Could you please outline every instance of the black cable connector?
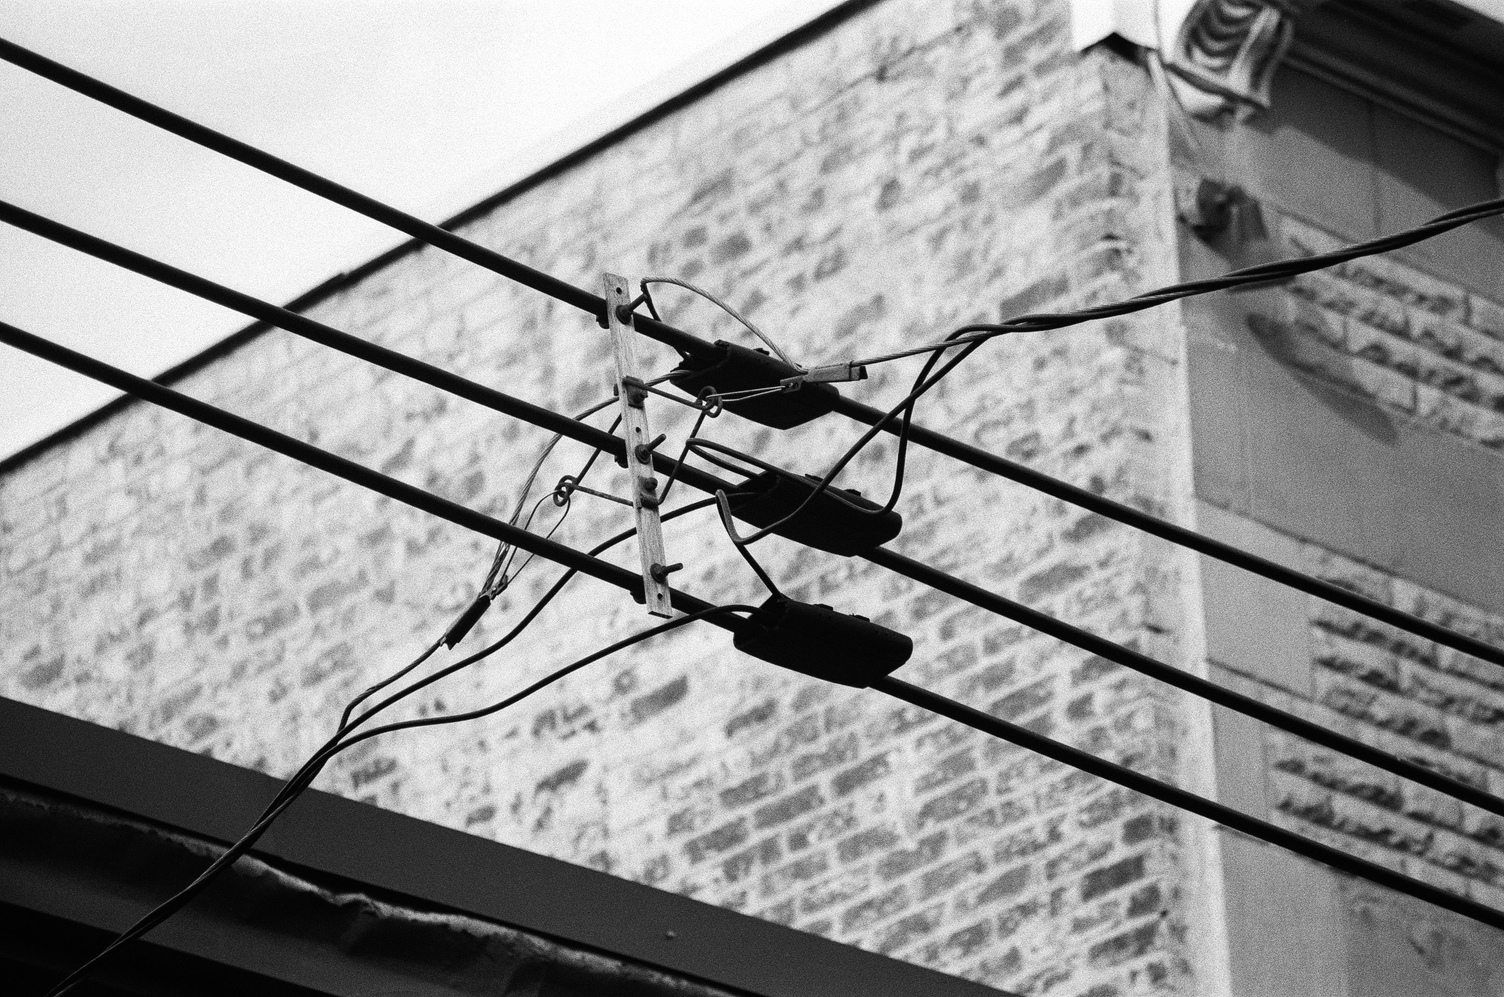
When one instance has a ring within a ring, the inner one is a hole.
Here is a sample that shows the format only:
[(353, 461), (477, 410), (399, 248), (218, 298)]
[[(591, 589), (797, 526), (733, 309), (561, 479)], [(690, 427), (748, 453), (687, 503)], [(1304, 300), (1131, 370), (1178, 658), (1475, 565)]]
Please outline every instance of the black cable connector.
[[(759, 527), (775, 526), (776, 535), (840, 556), (854, 556), (866, 554), (895, 538), (902, 530), (902, 516), (894, 510), (883, 512), (880, 506), (854, 491), (831, 487), (819, 494), (806, 506), (802, 505), (821, 481), (820, 477), (765, 471), (743, 482), (730, 502), (731, 513), (738, 519)], [(798, 516), (787, 518), (802, 507)]]
[[(800, 377), (804, 372), (763, 351), (719, 340), (714, 345), (718, 355), (706, 361), (686, 361), (670, 375), (670, 382), (684, 393), (698, 397), (702, 389), (709, 388), (722, 395), (762, 388), (779, 389), (786, 379)], [(840, 394), (831, 384), (807, 384), (795, 392), (774, 393), (746, 399), (726, 399), (725, 408), (747, 419), (773, 428), (786, 429), (801, 425), (832, 411)]]
[(736, 649), (776, 665), (837, 684), (865, 688), (902, 666), (913, 653), (913, 641), (907, 636), (877, 624), (864, 617), (837, 612), (829, 606), (799, 602), (776, 595), (763, 603), (748, 621), (748, 625), (733, 636)]
[(452, 649), (470, 632), (488, 609), (492, 601), (490, 595), (481, 592), (469, 607), (454, 623), (444, 636), (443, 641), (446, 647)]

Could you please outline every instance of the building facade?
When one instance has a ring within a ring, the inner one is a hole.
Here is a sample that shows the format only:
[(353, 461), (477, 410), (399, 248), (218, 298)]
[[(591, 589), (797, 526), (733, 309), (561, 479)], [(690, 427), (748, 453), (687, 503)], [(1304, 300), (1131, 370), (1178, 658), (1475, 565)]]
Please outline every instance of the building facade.
[[(859, 2), (465, 214), (461, 234), (584, 287), (605, 271), (684, 277), (722, 294), (806, 364), (882, 353), (976, 322), (1098, 303), (1277, 256), (1307, 254), (1402, 228), (1500, 192), (1500, 42), (1504, 26), (1458, 4), (1201, 4), (1181, 13), (1173, 43), (1123, 2)], [(331, 762), (320, 788), (1018, 993), (1483, 993), (1504, 985), (1504, 939), (1466, 920), (1383, 892), (874, 693), (824, 684), (736, 653), (721, 631), (691, 627), (615, 655), (493, 719), (371, 740)], [(990, 343), (920, 404), (918, 423), (1498, 644), (1504, 643), (1504, 284), (1504, 230), (1496, 220), (1403, 252), (1248, 291)], [(330, 734), (347, 699), (431, 643), (473, 596), (493, 555), (489, 541), (158, 409), (126, 404), (9, 459), (0, 474), (0, 695), (277, 775), (287, 775)], [(1498, 792), (1504, 782), (1504, 677), (1483, 664), (918, 448), (910, 450), (896, 550), (1168, 662)], [(755, 549), (785, 593), (874, 618), (915, 640), (902, 678), (1503, 909), (1504, 827), (1467, 806), (1289, 738), (873, 566), (769, 539)], [(488, 513), (507, 517), (546, 433), (275, 330), (255, 329), (173, 375), (181, 390)], [(611, 343), (590, 317), (433, 249), (408, 247), (299, 304), (315, 319), (560, 411), (579, 412), (609, 391)], [(651, 621), (626, 594), (580, 579), (499, 655), (432, 688), (410, 716), (483, 705)], [(766, 594), (707, 510), (666, 526), (675, 586), (714, 602), (760, 602)], [(780, 432), (723, 415), (704, 434), (800, 472), (821, 472), (861, 431), (835, 415)], [(560, 569), (535, 560), (460, 649), (495, 641), (553, 583)], [(578, 494), (555, 538), (583, 550), (630, 525), (622, 507)], [(654, 296), (666, 319), (707, 339), (746, 336), (709, 304), (665, 286)], [(886, 495), (896, 449), (887, 437), (866, 448), (841, 484)], [(1197, 24), (1256, 7), (1235, 38), (1244, 62), (1218, 62)], [(907, 389), (910, 366), (890, 363), (841, 391), (879, 405)], [(694, 413), (654, 398), (653, 427), (681, 441)], [(556, 449), (533, 501), (587, 456), (568, 442)], [(624, 494), (625, 474), (603, 461), (593, 486)], [(649, 374), (667, 373), (676, 357), (644, 343)]]

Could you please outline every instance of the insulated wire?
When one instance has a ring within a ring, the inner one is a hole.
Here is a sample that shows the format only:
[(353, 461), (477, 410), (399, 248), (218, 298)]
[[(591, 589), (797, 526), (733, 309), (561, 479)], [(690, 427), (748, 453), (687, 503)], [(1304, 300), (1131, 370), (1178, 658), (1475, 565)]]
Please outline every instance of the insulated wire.
[[(867, 560), (984, 609), (1147, 676), (1274, 727), (1431, 788), (1504, 818), (1504, 800), (1488, 791), (1342, 733), (1329, 726), (1307, 720), (1096, 635), (886, 549), (880, 547), (863, 555)], [(710, 441), (696, 441), (696, 448), (708, 445), (736, 458), (789, 478), (792, 473), (762, 460)], [(727, 522), (728, 507), (723, 505), (722, 522), (739, 551), (746, 551), (741, 538)], [(739, 473), (745, 472), (702, 453), (708, 460)]]
[(1277, 281), (1408, 246), (1435, 237), (1473, 222), (1504, 214), (1504, 197), (1459, 207), (1409, 229), (1320, 254), (1269, 262), (1231, 271), (1220, 276), (1179, 283), (1148, 291), (1122, 300), (1068, 312), (1027, 314), (996, 323), (977, 323), (955, 330), (945, 340), (850, 362), (854, 365), (871, 365), (929, 352), (942, 352), (960, 343), (982, 342), (1009, 333), (1055, 330), (1095, 320), (1128, 314), (1189, 297), (1230, 289)]
[[(797, 363), (767, 335), (736, 309), (712, 292), (677, 277), (658, 276), (641, 278), (640, 285), (646, 301), (650, 303), (652, 299), (648, 292), (648, 285), (656, 283), (674, 285), (685, 289), (711, 302), (739, 323), (767, 346), (786, 364), (798, 370), (803, 370), (803, 366)], [(653, 317), (657, 319), (657, 309), (650, 305)]]
[[(604, 321), (607, 312), (604, 299), (529, 267), (464, 238), (183, 117), (9, 41), (0, 38), (0, 58), (51, 81), (394, 228), (410, 236), (585, 311)], [(1504, 651), (1336, 586), (1092, 494), (932, 431), (914, 431), (926, 447), (1072, 502), (1177, 544), (1504, 667)], [(713, 346), (659, 321), (655, 309), (652, 321), (638, 319), (637, 330), (688, 356), (712, 356)], [(860, 422), (888, 424), (880, 411), (838, 396), (834, 410)], [(1504, 213), (1504, 198), (1460, 209), (1452, 215), (1480, 208), (1480, 213), (1464, 222)], [(1224, 288), (1214, 280), (1185, 285), (1188, 295)], [(476, 401), (476, 395), (444, 385), (435, 385)], [(910, 353), (872, 358), (875, 363)], [(1383, 249), (1355, 252), (1351, 259)], [(938, 344), (920, 348), (920, 352), (943, 348)], [(1438, 233), (1422, 233), (1414, 242)], [(906, 418), (899, 431), (911, 429)], [(448, 223), (456, 226), (467, 214)]]
[[(506, 634), (491, 644), (413, 683), (367, 710), (353, 721), (348, 719), (348, 710), (330, 744), (392, 706), (450, 675), (481, 661), (508, 645), (526, 630), (579, 572), (570, 567)], [(664, 514), (660, 520), (667, 522), (684, 515), (712, 505), (715, 500), (707, 498), (683, 506)], [(635, 527), (615, 535), (589, 551), (590, 556), (596, 556), (636, 534)], [(268, 813), (306, 772), (313, 763), (309, 761), (283, 788), (268, 807)], [(319, 772), (315, 770), (307, 777), (310, 782)]]
[[(657, 625), (572, 662), (497, 703), (464, 713), (449, 716), (422, 718), (388, 724), (356, 734), (322, 750), (316, 758), (320, 766), (334, 755), (366, 739), (401, 730), (474, 720), (496, 713), (513, 705), (593, 662), (624, 648), (713, 615), (755, 611), (754, 607), (733, 605), (713, 607)], [(60, 997), (87, 976), (115, 951), (159, 925), (198, 895), (217, 875), (249, 850), (279, 816), (298, 798), (294, 792), (282, 800), (186, 887), (144, 916), (91, 959), (73, 971), (48, 992), (47, 997)]]
[[(873, 686), (902, 699), (914, 697), (926, 708), (951, 717), (966, 717), (981, 730), (1012, 732), (1020, 744), (1193, 812), (1231, 815), (1214, 817), (1248, 834), (1495, 927), (1504, 927), (1504, 913), (1339, 851), (1279, 827), (1080, 752), (888, 676)], [(460, 525), (503, 538), (512, 527), (264, 427), (0, 322), (0, 341), (81, 373), (151, 402), (291, 456), (300, 461)], [(637, 593), (641, 579), (569, 548), (530, 537), (526, 538), (557, 562)], [(711, 607), (695, 597), (675, 591), (675, 602), (700, 611)]]
[[(149, 380), (134, 375), (0, 321), (0, 342), (107, 384), (142, 399), (251, 442), (462, 527), (499, 540), (504, 539), (521, 548), (633, 592), (641, 591), (641, 575), (556, 542), (550, 541), (412, 485)], [(672, 597), (680, 603), (703, 609), (700, 601), (676, 591)], [(606, 437), (618, 443), (620, 438)]]
[(1065, 744), (889, 675), (874, 682), (872, 688), (895, 698), (1128, 789), (1221, 824), (1233, 830), (1309, 858), (1340, 871), (1452, 911), (1491, 927), (1504, 929), (1504, 912), (1358, 857), (1267, 821), (1247, 815), (1230, 807)]
[[(1504, 650), (1320, 579), (1305, 574), (1076, 487), (941, 434), (911, 426), (906, 417), (898, 430), (890, 428), (894, 416), (838, 396), (833, 410), (873, 427), (854, 448), (861, 449), (879, 430), (900, 433), (899, 458), (903, 459), (905, 434), (911, 432), (929, 448), (1167, 540), (1486, 661), (1504, 668)], [(0, 201), (0, 220), (191, 293), (279, 326), (314, 341), (498, 411), (589, 443), (625, 453), (624, 442), (552, 411), (505, 394), (442, 369), (331, 328), (289, 310), (275, 307)], [(855, 453), (850, 450), (820, 485), (823, 491)], [(978, 345), (966, 343), (961, 358)], [(912, 398), (899, 404), (911, 413)], [(959, 362), (953, 359), (942, 374)], [(811, 493), (801, 510), (816, 496)]]
[[(607, 304), (601, 296), (588, 292), (464, 238), (443, 227), (428, 222), (126, 92), (5, 39), (0, 39), (0, 58), (97, 101), (353, 211), (595, 316), (600, 322), (607, 318)], [(711, 347), (665, 324), (643, 320), (638, 330), (671, 346), (684, 355), (709, 355)], [(445, 224), (452, 227), (461, 223), (463, 216)]]
[[(1393, 767), (1407, 762), (1317, 725), (1274, 710), (1252, 699), (1098, 638), (880, 548), (866, 555), (869, 560), (889, 566), (915, 579), (1130, 667), (1313, 741), (1324, 744), (1491, 811), (1499, 813), (1500, 801), (1487, 793), (1417, 766), (1407, 770)], [(0, 322), (1, 341), (267, 447), (465, 527), (494, 536), (504, 536), (511, 527), (296, 440), (24, 332)], [(519, 530), (545, 556), (635, 592), (641, 584), (640, 576)], [(678, 603), (698, 607), (700, 601), (676, 592)]]

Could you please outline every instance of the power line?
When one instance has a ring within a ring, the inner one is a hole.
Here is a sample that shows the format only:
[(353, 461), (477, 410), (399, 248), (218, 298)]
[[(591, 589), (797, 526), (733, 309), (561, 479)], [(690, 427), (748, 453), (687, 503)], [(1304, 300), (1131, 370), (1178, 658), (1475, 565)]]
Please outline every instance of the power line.
[[(329, 346), (535, 424), (613, 453), (626, 453), (621, 439), (543, 408), (531, 405), (443, 370), (224, 287), (0, 201), (0, 218), (127, 268), (277, 324)], [(1204, 698), (1503, 816), (1504, 802), (1482, 790), (1297, 717), (1086, 632), (886, 551), (868, 554), (869, 559), (997, 613)], [(654, 453), (655, 464), (669, 467), (671, 477), (711, 493), (735, 491), (731, 485), (705, 473)], [(744, 558), (746, 539), (727, 531)], [(755, 567), (765, 584), (775, 589), (763, 570)], [(772, 467), (745, 455), (737, 455), (762, 466)], [(769, 533), (765, 528), (751, 538)]]
[[(311, 783), (313, 776), (300, 771), (290, 784), (297, 787), (277, 801), (246, 834), (228, 848), (190, 884), (156, 907), (119, 935), (99, 953), (73, 971), (49, 991), (46, 997), (61, 997), (122, 947), (164, 922), (206, 888), (222, 871), (247, 852)], [(303, 768), (319, 767), (336, 754), (360, 742), (382, 734), (408, 729), (469, 721), (492, 715), (521, 701), (583, 667), (619, 650), (694, 622), (734, 612), (753, 612), (753, 607), (732, 605), (712, 607), (657, 625), (565, 665), (520, 691), (490, 706), (454, 715), (422, 718), (383, 725), (325, 746)]]
[[(620, 458), (626, 445), (615, 436), (422, 361), (333, 328), (285, 308), (281, 308), (0, 200), (0, 220), (48, 239), (261, 320), (328, 347), (597, 448)], [(1345, 588), (1305, 574), (1038, 472), (1025, 466), (917, 426), (907, 426), (909, 437), (916, 443), (1148, 533), (1486, 661), (1504, 667), (1504, 650), (1386, 605)], [(872, 439), (878, 429), (900, 432), (891, 425), (895, 412), (885, 413), (839, 396), (834, 410), (873, 427), (860, 443)], [(687, 468), (683, 480), (711, 492), (725, 484)], [(668, 473), (683, 465), (656, 452), (651, 456), (655, 467)]]
[[(544, 408), (524, 402), (444, 370), (228, 288), (0, 200), (0, 219), (68, 246), (284, 328), (329, 347), (421, 381), (614, 454), (626, 453), (620, 438)], [(1482, 790), (1292, 715), (1091, 635), (1039, 613), (1031, 626), (1237, 711), (1345, 753), (1503, 816), (1504, 802)], [(725, 482), (673, 460), (653, 453), (655, 466), (671, 468), (670, 475), (709, 492), (735, 490)], [(977, 588), (962, 598), (1016, 620), (1032, 611)], [(814, 500), (814, 490), (793, 513), (745, 538), (728, 529), (731, 539), (746, 558), (746, 544), (774, 531)], [(1302, 588), (1320, 595), (1323, 585), (1347, 594), (1347, 590), (1281, 568), (1296, 578)], [(913, 578), (927, 567), (911, 561), (900, 570)], [(1084, 492), (1082, 504), (1099, 505), (1110, 501)], [(952, 364), (980, 346), (971, 342)], [(957, 581), (940, 575), (938, 588)], [(760, 566), (753, 568), (773, 588)], [(870, 439), (877, 431), (875, 426), (863, 439)], [(746, 455), (737, 455), (755, 463), (762, 463)]]
[[(95, 100), (354, 211), (413, 237), (591, 314), (604, 322), (607, 307), (603, 298), (463, 238), (451, 232), (293, 164), (40, 55), (0, 37), (0, 58)], [(699, 340), (664, 324), (643, 317), (635, 323), (638, 330), (686, 355), (704, 355), (708, 348)]]
[(1495, 928), (1504, 929), (1504, 913), (1479, 903), (1318, 842), (1269, 822), (1106, 760), (888, 675), (874, 683), (872, 688), (976, 730), (1017, 745), (1175, 807), (1202, 816), (1244, 834), (1288, 850), (1354, 876), (1428, 902)]
[[(462, 527), (544, 557), (641, 596), (642, 581), (636, 573), (503, 522), (319, 448), (37, 336), (0, 321), (0, 341), (4, 343), (231, 434), (247, 440)], [(674, 590), (674, 607), (690, 612), (708, 608), (701, 601)]]
[[(615, 454), (626, 452), (620, 438), (538, 406), (534, 406), (431, 365), (351, 335), (14, 206), (0, 200), (0, 219), (94, 256), (277, 325), (322, 344), (469, 399)], [(888, 562), (910, 577), (933, 576), (925, 584), (964, 593), (961, 598), (1000, 614), (1037, 629), (1204, 698), (1503, 816), (1504, 801), (1478, 788), (1222, 687), (975, 587), (958, 589), (959, 581), (927, 570), (926, 565), (905, 560)], [(733, 491), (731, 485), (679, 462), (653, 453), (655, 466), (671, 468), (671, 477), (713, 493)], [(747, 544), (774, 531), (811, 503), (819, 492), (812, 490), (794, 512), (744, 538), (728, 527), (728, 534), (744, 558), (748, 558)], [(1307, 591), (1330, 585), (1290, 571)], [(760, 565), (748, 559), (769, 589), (777, 590)], [(980, 346), (971, 341), (952, 365)], [(728, 451), (741, 459), (772, 467), (745, 454)], [(709, 441), (698, 441), (703, 446), (727, 449)], [(1097, 504), (1109, 501), (1083, 492)], [(870, 439), (878, 429), (874, 426), (863, 439)], [(825, 481), (841, 469), (839, 462)]]
[[(1294, 735), (1342, 753), (1495, 814), (1504, 816), (1504, 800), (1488, 791), (1354, 738), (1324, 725), (1313, 722), (1089, 632), (989, 590), (960, 579), (929, 565), (880, 546), (861, 555), (872, 563), (1097, 656)], [(738, 459), (747, 459), (766, 469), (771, 465), (717, 444), (718, 449)], [(744, 551), (744, 539), (732, 532), (732, 540)], [(789, 471), (778, 472), (793, 477)]]
[[(196, 400), (0, 322), (0, 341), (261, 445), (462, 526), (501, 539), (640, 595), (640, 577), (565, 546), (533, 535)], [(889, 676), (871, 685), (875, 689), (1026, 747), (1133, 790), (1224, 823), (1251, 836), (1284, 847), (1338, 869), (1499, 928), (1504, 928), (1504, 913), (1402, 875), (1170, 785), (1116, 765)], [(715, 607), (693, 596), (673, 590), (673, 605), (682, 611), (696, 614)], [(707, 621), (735, 632), (740, 627), (710, 616)]]
[[(1363, 596), (1105, 498), (912, 423), (913, 397), (888, 413), (836, 394), (830, 410), (900, 437), (900, 455), (910, 441), (1187, 548), (1504, 668), (1504, 650)], [(0, 38), (0, 58), (52, 81), (407, 234), (413, 237), (604, 319), (605, 300), (471, 241), (158, 106), (9, 41)], [(1232, 275), (1175, 285), (1081, 312), (1019, 317), (1037, 324), (1006, 331), (1035, 331), (1143, 309), (1183, 297), (1269, 280), (1295, 271), (1278, 268), (1327, 261), (1307, 268), (1312, 270), (1384, 250), (1352, 247), (1332, 253), (1245, 269)], [(1407, 235), (1441, 224), (1445, 227), (1410, 239), (1415, 242), (1482, 217), (1504, 213), (1504, 198), (1457, 209), (1424, 226), (1360, 245), (1396, 248)], [(706, 357), (714, 347), (655, 318), (637, 317), (635, 328), (686, 356)], [(901, 409), (904, 417), (896, 428), (891, 422)], [(895, 480), (895, 501), (902, 477)], [(1038, 325), (1059, 320), (1059, 325)]]

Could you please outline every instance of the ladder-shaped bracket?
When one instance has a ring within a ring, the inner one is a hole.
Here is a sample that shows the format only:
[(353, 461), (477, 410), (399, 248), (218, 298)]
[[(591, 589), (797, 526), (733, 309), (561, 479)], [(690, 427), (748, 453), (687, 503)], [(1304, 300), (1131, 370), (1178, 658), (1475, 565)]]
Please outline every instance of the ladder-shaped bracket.
[(659, 510), (659, 483), (653, 472), (651, 461), (652, 440), (645, 406), (648, 393), (638, 375), (635, 353), (635, 331), (630, 305), (629, 282), (620, 275), (605, 273), (604, 278), (604, 295), (607, 305), (607, 327), (612, 338), (627, 469), (631, 476), (631, 494), (635, 515), (646, 606), (651, 615), (667, 618), (673, 617), (667, 575), (672, 568), (667, 564)]

